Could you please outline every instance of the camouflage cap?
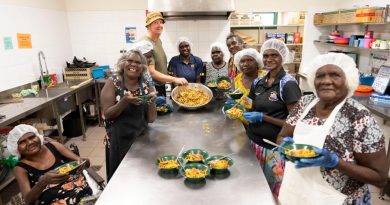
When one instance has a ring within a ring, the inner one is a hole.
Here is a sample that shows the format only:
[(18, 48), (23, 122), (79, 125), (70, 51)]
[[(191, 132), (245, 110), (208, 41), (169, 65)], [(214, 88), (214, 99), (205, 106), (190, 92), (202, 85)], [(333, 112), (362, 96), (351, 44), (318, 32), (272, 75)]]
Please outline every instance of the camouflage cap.
[(165, 21), (161, 13), (159, 12), (152, 11), (154, 12), (149, 12), (146, 18), (146, 27), (148, 26), (155, 21), (159, 19), (160, 19), (164, 22), (162, 23), (165, 23)]

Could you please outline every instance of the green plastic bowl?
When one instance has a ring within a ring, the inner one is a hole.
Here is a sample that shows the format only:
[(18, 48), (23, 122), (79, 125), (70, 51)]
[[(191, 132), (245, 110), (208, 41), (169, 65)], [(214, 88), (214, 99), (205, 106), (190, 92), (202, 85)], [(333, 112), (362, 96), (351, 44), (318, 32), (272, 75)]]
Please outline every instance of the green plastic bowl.
[(152, 96), (153, 95), (146, 94), (148, 95), (141, 95), (137, 96), (142, 100), (142, 103), (147, 103), (149, 100), (150, 102), (150, 100)]
[(156, 165), (159, 167), (160, 161), (173, 160), (177, 160), (179, 162), (178, 167), (174, 168), (158, 168), (161, 170), (161, 173), (172, 173), (177, 172), (178, 168), (179, 170), (180, 164), (183, 164), (183, 160), (180, 158), (178, 158), (174, 155), (163, 155), (165, 156), (160, 156), (156, 161)]
[[(218, 90), (220, 90), (224, 92), (226, 92), (230, 90), (232, 86), (232, 82), (230, 78), (226, 76), (222, 76), (222, 77), (217, 78), (216, 83), (217, 81), (217, 86)], [(223, 80), (227, 80), (230, 84), (231, 85), (227, 88), (222, 88), (218, 86), (218, 83), (222, 81)]]
[[(212, 90), (216, 89), (217, 87), (216, 80), (208, 80), (210, 81), (206, 81), (205, 84), (206, 86)], [(215, 85), (210, 85), (210, 83), (215, 83)]]
[(230, 97), (231, 98), (235, 100), (241, 99), (241, 97), (245, 94), (240, 91), (237, 91), (234, 93), (229, 92), (227, 93)]
[[(179, 170), (180, 174), (184, 177), (190, 182), (199, 182), (205, 180), (206, 176), (208, 176), (210, 174), (210, 170), (209, 166), (203, 164), (197, 163), (195, 163), (185, 164), (184, 168), (180, 169)], [(188, 169), (192, 169), (190, 168), (194, 168), (202, 170), (206, 170), (206, 175), (204, 177), (196, 178), (191, 178), (186, 176), (185, 174), (185, 170)]]
[[(187, 160), (188, 163), (203, 163), (204, 161), (209, 155), (207, 151), (200, 149), (190, 149), (186, 151), (181, 154), (181, 158), (185, 160)], [(193, 161), (188, 160), (186, 159), (187, 155), (191, 154), (189, 153), (196, 154), (201, 154), (203, 156), (203, 160)]]
[[(298, 150), (302, 149), (307, 150), (314, 150), (315, 152), (316, 147), (311, 145), (305, 144), (287, 144), (283, 145), (283, 147), (289, 150)], [(283, 154), (285, 154), (287, 159), (293, 162), (300, 159), (307, 158), (314, 158), (319, 156), (319, 152), (318, 154), (316, 151), (314, 156), (307, 157), (303, 156), (302, 157), (298, 156), (294, 156), (294, 155), (287, 154), (285, 149), (282, 149)]]
[(73, 162), (69, 162), (58, 167), (53, 170), (57, 171), (61, 170), (60, 169), (69, 165), (73, 166), (73, 169), (67, 172), (70, 175), (75, 175), (77, 173), (78, 169), (80, 166), (78, 162), (76, 161), (71, 161)]
[[(215, 155), (210, 157), (209, 157), (205, 160), (205, 164), (209, 166), (210, 168), (211, 169), (215, 171), (215, 173), (225, 173), (229, 170), (227, 169), (233, 165), (233, 159), (232, 159), (229, 157), (225, 157), (221, 155)], [(227, 160), (228, 162), (228, 167), (224, 169), (221, 169), (213, 168), (211, 164), (209, 163), (214, 160), (219, 160), (217, 159)]]
[[(234, 106), (236, 104), (231, 104), (233, 105), (224, 105), (222, 109), (222, 113), (226, 116), (226, 118), (233, 120), (238, 119), (242, 116), (238, 117), (230, 117), (230, 116), (226, 114), (227, 110), (228, 110)], [(244, 106), (240, 104), (236, 105), (235, 107), (242, 110), (244, 114), (246, 111), (246, 110)]]

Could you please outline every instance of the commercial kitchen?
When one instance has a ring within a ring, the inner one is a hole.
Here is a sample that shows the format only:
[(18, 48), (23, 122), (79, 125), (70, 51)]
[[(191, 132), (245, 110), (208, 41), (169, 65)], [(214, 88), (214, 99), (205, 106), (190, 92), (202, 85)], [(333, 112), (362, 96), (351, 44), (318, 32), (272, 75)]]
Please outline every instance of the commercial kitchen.
[(300, 0), (283, 1), (245, 0), (150, 0), (146, 1), (124, 0), (101, 1), (81, 0), (0, 0), (0, 160), (0, 204), (272, 204), (390, 204), (390, 157), (388, 153), (390, 133), (390, 2), (386, 0), (330, 0), (326, 1)]

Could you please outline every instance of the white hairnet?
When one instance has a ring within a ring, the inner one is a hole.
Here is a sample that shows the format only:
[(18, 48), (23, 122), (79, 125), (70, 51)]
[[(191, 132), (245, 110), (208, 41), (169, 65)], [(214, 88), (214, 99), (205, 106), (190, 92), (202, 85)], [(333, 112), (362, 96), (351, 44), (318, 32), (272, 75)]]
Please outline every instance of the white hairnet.
[(321, 55), (315, 57), (309, 65), (308, 69), (308, 73), (307, 77), (309, 86), (316, 96), (317, 95), (314, 84), (315, 76), (318, 69), (326, 65), (330, 64), (338, 66), (344, 73), (346, 77), (346, 84), (348, 91), (347, 97), (351, 97), (359, 84), (359, 75), (358, 70), (354, 61), (352, 58), (342, 53), (330, 53)]
[(151, 42), (144, 40), (137, 42), (133, 44), (130, 48), (130, 50), (137, 50), (141, 51), (142, 54), (145, 54), (151, 51), (152, 49), (153, 51), (153, 46)]
[(269, 49), (273, 49), (275, 50), (281, 55), (282, 59), (282, 65), (283, 65), (289, 62), (289, 50), (286, 45), (285, 43), (280, 40), (276, 39), (268, 39), (270, 40), (266, 40), (262, 45), (260, 51), (261, 56), (263, 56), (264, 52)]
[(248, 49), (244, 49), (238, 52), (234, 55), (234, 63), (237, 68), (241, 71), (239, 64), (240, 61), (243, 56), (249, 56), (254, 58), (258, 64), (260, 69), (261, 68), (263, 67), (262, 57), (259, 52), (255, 49), (251, 48), (246, 48)]
[(190, 38), (184, 37), (180, 37), (178, 40), (176, 45), (179, 50), (180, 43), (181, 44), (183, 42), (187, 42), (189, 45), (191, 49), (193, 45), (192, 44), (189, 39)]
[(37, 129), (35, 127), (28, 125), (24, 124), (20, 124), (12, 129), (9, 133), (7, 139), (7, 148), (10, 153), (11, 154), (15, 156), (19, 159), (20, 158), (20, 154), (18, 150), (18, 142), (19, 140), (24, 134), (29, 133), (34, 133), (40, 140), (42, 145), (43, 143), (43, 136), (39, 134)]
[(228, 62), (230, 57), (230, 54), (228, 49), (226, 45), (226, 44), (219, 42), (215, 42), (211, 44), (210, 49), (210, 59), (211, 57), (211, 53), (213, 48), (215, 47), (219, 48), (222, 52), (223, 54), (223, 58), (225, 62)]

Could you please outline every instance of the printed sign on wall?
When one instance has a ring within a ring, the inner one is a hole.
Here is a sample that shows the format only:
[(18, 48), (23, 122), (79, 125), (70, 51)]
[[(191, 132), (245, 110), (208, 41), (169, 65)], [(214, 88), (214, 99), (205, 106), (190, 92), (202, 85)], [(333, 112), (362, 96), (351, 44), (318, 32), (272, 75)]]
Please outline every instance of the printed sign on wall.
[(13, 49), (13, 46), (12, 37), (4, 37), (3, 40), (4, 45), (4, 49), (7, 50)]
[(136, 27), (125, 27), (125, 33), (126, 39), (126, 43), (134, 43), (136, 39)]
[(31, 34), (29, 34), (17, 33), (18, 47), (19, 48), (32, 48), (31, 38)]

